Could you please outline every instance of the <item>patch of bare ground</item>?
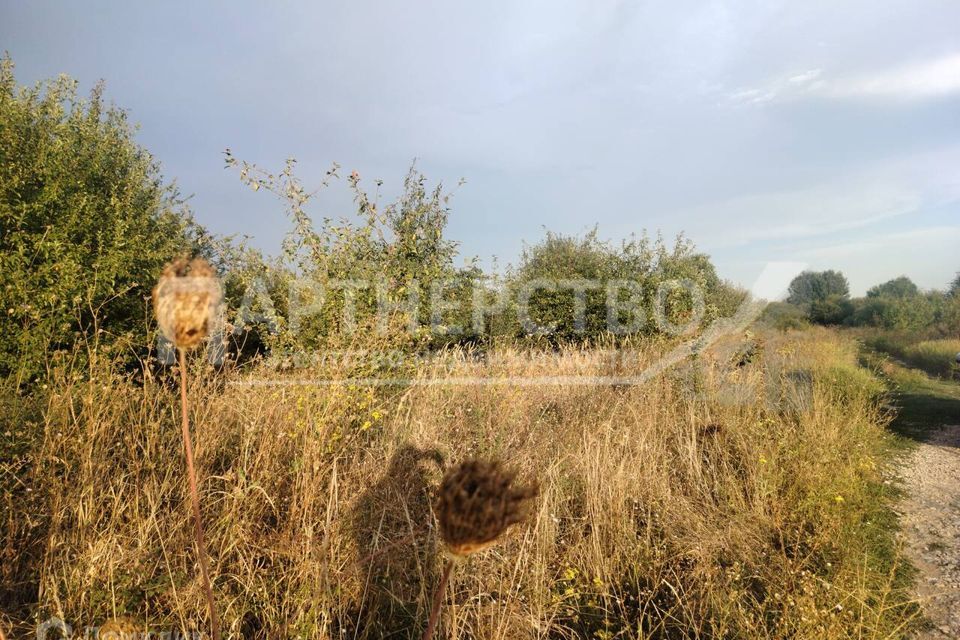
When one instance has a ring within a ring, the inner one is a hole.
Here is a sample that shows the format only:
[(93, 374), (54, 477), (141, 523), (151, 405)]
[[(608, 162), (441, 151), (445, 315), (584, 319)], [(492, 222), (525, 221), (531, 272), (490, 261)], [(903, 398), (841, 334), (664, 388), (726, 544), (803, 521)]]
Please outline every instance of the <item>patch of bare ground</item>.
[(916, 590), (931, 627), (919, 632), (918, 639), (960, 638), (960, 425), (950, 425), (933, 432), (921, 442), (902, 471), (906, 496), (901, 505), (902, 527), (906, 553), (919, 571)]

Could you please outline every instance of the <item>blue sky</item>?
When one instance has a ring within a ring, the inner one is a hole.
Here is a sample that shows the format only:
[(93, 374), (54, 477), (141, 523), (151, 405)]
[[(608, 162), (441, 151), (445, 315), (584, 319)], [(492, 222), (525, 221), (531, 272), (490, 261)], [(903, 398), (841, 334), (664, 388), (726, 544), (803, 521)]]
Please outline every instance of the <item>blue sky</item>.
[[(550, 2), (436, 3), (365, 2), (55, 3), (0, 0), (0, 48), (11, 52), (22, 84), (67, 72), (86, 89), (105, 78), (108, 96), (142, 126), (138, 135), (187, 194), (199, 220), (217, 233), (250, 235), (266, 251), (275, 251), (287, 226), (280, 203), (246, 188), (223, 165), (222, 150), (272, 169), (294, 155), (306, 185), (317, 184), (332, 161), (359, 172), (368, 185), (382, 177), (386, 194), (395, 193), (413, 157), (429, 178), (454, 186), (461, 176), (468, 182), (456, 191), (449, 231), (467, 254), (509, 263), (545, 229), (576, 234), (598, 224), (602, 236), (617, 238), (645, 229), (670, 235), (684, 230), (728, 278), (748, 284), (768, 260), (786, 260), (845, 271), (856, 294), (878, 282), (906, 273), (923, 287), (943, 287), (960, 268), (960, 7), (954, 0), (811, 2)], [(318, 195), (314, 216), (349, 213), (350, 197), (343, 181)]]

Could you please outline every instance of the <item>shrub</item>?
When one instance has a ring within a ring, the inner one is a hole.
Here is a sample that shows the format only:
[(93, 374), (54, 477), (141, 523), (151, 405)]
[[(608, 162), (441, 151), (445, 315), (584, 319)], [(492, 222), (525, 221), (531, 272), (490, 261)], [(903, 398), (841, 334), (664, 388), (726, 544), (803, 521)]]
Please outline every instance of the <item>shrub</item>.
[(144, 345), (147, 323), (145, 297), (165, 262), (175, 254), (199, 252), (207, 240), (203, 229), (195, 224), (172, 184), (165, 184), (151, 155), (136, 143), (124, 111), (104, 105), (102, 85), (98, 85), (87, 100), (78, 99), (76, 82), (63, 77), (28, 88), (17, 87), (10, 58), (0, 61), (0, 227), (0, 271), (4, 275), (0, 295), (0, 376), (12, 376), (20, 383), (42, 372), (50, 349), (73, 350), (73, 345)]
[[(555, 343), (596, 339), (613, 331), (619, 335), (663, 333), (668, 323), (681, 326), (691, 321), (698, 330), (717, 317), (732, 315), (744, 300), (745, 292), (720, 280), (708, 257), (695, 251), (694, 245), (680, 235), (670, 248), (660, 238), (653, 242), (646, 235), (623, 242), (619, 246), (600, 240), (595, 229), (581, 237), (565, 236), (549, 232), (542, 241), (524, 250), (519, 266), (508, 279), (507, 287), (514, 302), (524, 299), (523, 290), (529, 293), (528, 314), (513, 309), (512, 334), (520, 336), (548, 329), (548, 340)], [(581, 295), (582, 317), (577, 317), (577, 295)], [(608, 298), (620, 309), (608, 307)], [(617, 314), (611, 320), (607, 313)]]
[[(380, 306), (398, 309), (394, 315), (398, 327), (417, 323), (422, 329), (414, 332), (396, 331), (395, 336), (405, 348), (435, 346), (472, 337), (471, 295), (473, 286), (483, 275), (473, 264), (456, 267), (457, 243), (445, 236), (451, 194), (440, 184), (428, 189), (426, 177), (412, 166), (404, 179), (402, 195), (394, 202), (383, 205), (367, 194), (356, 171), (346, 179), (357, 204), (356, 214), (336, 220), (326, 218), (317, 226), (306, 211), (313, 194), (306, 191), (295, 174), (296, 162), (289, 159), (283, 170), (276, 175), (237, 159), (227, 150), (226, 165), (239, 171), (240, 179), (251, 188), (273, 193), (283, 201), (293, 226), (283, 242), (283, 252), (278, 262), (267, 269), (254, 261), (255, 269), (236, 281), (236, 297), (260, 300), (265, 309), (242, 308), (237, 324), (250, 324), (249, 316), (272, 323), (280, 335), (271, 342), (301, 349), (316, 349), (331, 338), (344, 337), (374, 326)], [(436, 294), (457, 308), (434, 317), (430, 298)], [(354, 308), (354, 326), (345, 325), (344, 308), (348, 303)], [(333, 165), (321, 187), (340, 177), (338, 165)], [(458, 326), (464, 331), (455, 334), (444, 329)], [(426, 329), (435, 324), (437, 331)]]
[(848, 323), (857, 326), (869, 326), (898, 331), (919, 331), (933, 326), (937, 317), (937, 303), (934, 298), (936, 294), (910, 297), (899, 297), (883, 294), (856, 300), (848, 318)]
[(850, 316), (853, 312), (854, 306), (852, 302), (844, 296), (837, 294), (832, 294), (821, 300), (815, 300), (810, 304), (809, 311), (809, 317), (812, 322), (825, 325), (839, 325), (844, 323)]

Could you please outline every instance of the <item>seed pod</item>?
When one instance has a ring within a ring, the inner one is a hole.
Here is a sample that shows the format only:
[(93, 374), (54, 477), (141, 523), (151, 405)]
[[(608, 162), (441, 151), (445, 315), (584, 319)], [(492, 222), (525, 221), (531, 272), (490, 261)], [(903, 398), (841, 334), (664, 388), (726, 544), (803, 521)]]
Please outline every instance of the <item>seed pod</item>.
[(499, 461), (493, 460), (467, 460), (446, 472), (440, 487), (436, 507), (440, 535), (453, 556), (464, 557), (493, 545), (511, 525), (518, 523), (526, 518), (538, 493), (538, 486), (534, 483), (524, 486), (514, 486), (517, 472), (505, 469)]
[(158, 323), (162, 333), (178, 348), (188, 350), (196, 346), (209, 334), (214, 323), (218, 320), (222, 296), (221, 287), (213, 269), (205, 260), (198, 258), (191, 261), (181, 258), (167, 265), (153, 291), (153, 300)]

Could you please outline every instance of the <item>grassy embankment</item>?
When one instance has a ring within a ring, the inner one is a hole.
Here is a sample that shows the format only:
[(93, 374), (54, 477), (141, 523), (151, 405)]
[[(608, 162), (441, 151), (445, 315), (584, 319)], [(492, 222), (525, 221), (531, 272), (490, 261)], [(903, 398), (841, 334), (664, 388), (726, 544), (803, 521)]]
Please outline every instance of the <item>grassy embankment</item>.
[(931, 375), (949, 379), (957, 375), (960, 371), (956, 363), (956, 357), (960, 350), (960, 339), (921, 339), (909, 334), (882, 332), (866, 338), (865, 342), (871, 348), (894, 357), (909, 366), (920, 369)]
[[(929, 431), (937, 429), (944, 424), (955, 424), (960, 417), (960, 384), (930, 376), (919, 370), (910, 368), (872, 349), (867, 349), (861, 356), (864, 365), (875, 370), (886, 382), (891, 392), (891, 400), (897, 412), (891, 426), (896, 432), (911, 439), (922, 440)], [(946, 352), (949, 347), (939, 347), (940, 352)], [(886, 343), (870, 341), (869, 345)]]
[[(441, 563), (431, 512), (431, 496), (444, 464), (475, 455), (500, 457), (542, 483), (537, 514), (500, 545), (462, 566), (448, 591), (441, 632), (451, 638), (896, 638), (917, 616), (903, 589), (906, 574), (893, 545), (892, 491), (881, 481), (894, 445), (883, 406), (883, 385), (858, 363), (855, 343), (824, 329), (769, 337), (752, 361), (737, 368), (721, 348), (639, 386), (425, 384), (377, 389), (352, 384), (347, 371), (322, 373), (340, 380), (332, 385), (248, 386), (234, 373), (223, 379), (195, 371), (193, 419), (204, 514), (220, 617), (232, 636), (418, 637)], [(193, 551), (174, 389), (152, 381), (140, 386), (100, 370), (89, 380), (64, 366), (32, 398), (5, 395), (2, 474), (4, 559), (0, 600), (7, 615), (25, 626), (56, 613), (80, 628), (122, 615), (155, 629), (205, 627), (206, 613)], [(640, 344), (635, 362), (609, 361), (600, 352), (570, 350), (533, 360), (518, 351), (493, 352), (484, 361), (450, 352), (441, 363), (416, 372), (421, 383), (452, 376), (619, 375), (641, 372), (661, 357), (664, 345)]]

